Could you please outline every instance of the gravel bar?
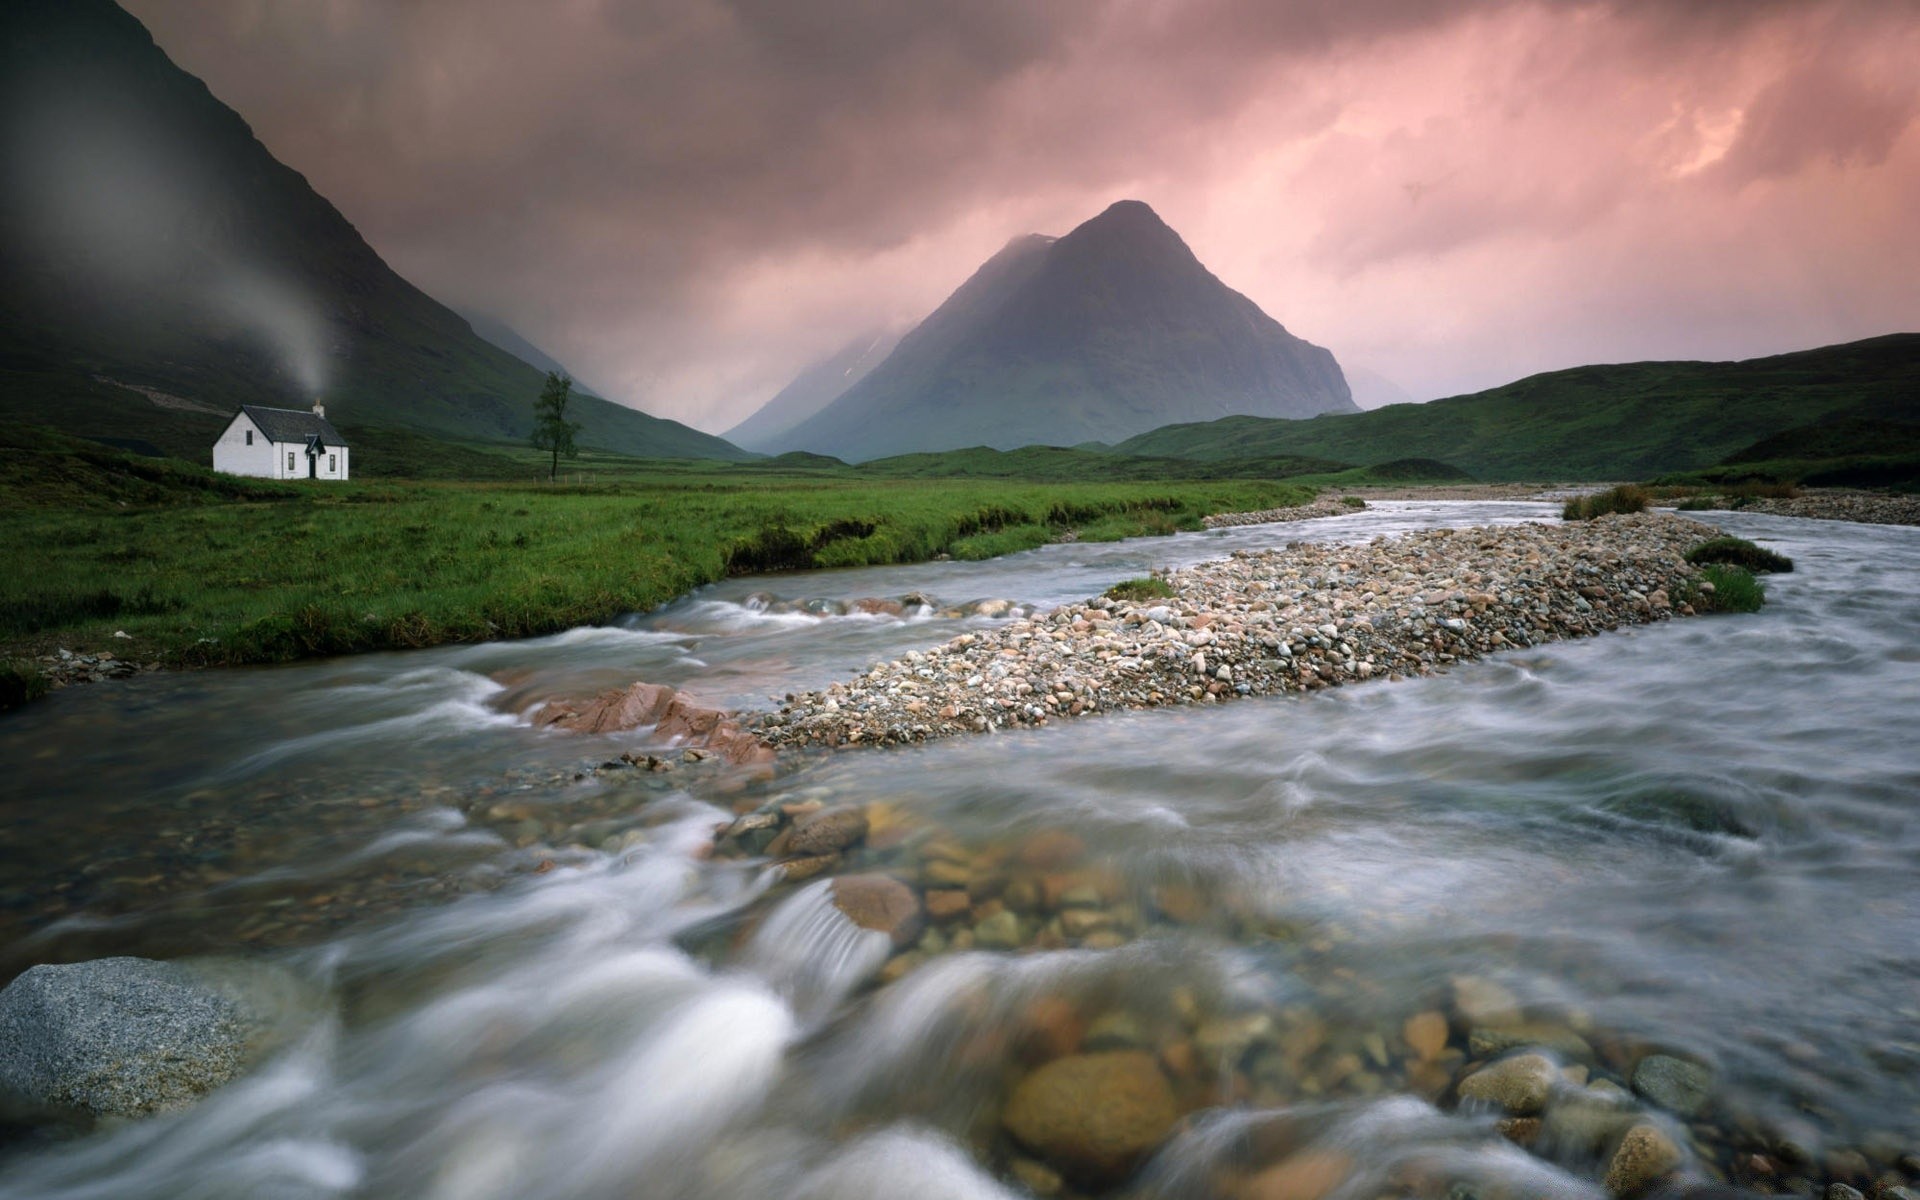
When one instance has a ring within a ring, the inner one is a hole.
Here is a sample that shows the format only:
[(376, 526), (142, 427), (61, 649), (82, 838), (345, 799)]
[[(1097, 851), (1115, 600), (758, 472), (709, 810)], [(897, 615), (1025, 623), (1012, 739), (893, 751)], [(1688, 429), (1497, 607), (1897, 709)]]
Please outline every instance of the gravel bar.
[(1683, 553), (1719, 532), (1708, 525), (1668, 514), (1633, 514), (1577, 522), (1424, 531), (1359, 545), (1296, 543), (1271, 551), (1244, 552), (1159, 576), (1175, 593), (1165, 600), (1137, 602), (1095, 598), (909, 654), (822, 690), (788, 696), (779, 711), (743, 715), (745, 727), (774, 747), (904, 744), (1002, 728), (1043, 725), (1068, 716), (1324, 688), (1358, 680), (1423, 675), (1493, 651), (1588, 635), (1694, 612), (1682, 598), (1701, 585)]

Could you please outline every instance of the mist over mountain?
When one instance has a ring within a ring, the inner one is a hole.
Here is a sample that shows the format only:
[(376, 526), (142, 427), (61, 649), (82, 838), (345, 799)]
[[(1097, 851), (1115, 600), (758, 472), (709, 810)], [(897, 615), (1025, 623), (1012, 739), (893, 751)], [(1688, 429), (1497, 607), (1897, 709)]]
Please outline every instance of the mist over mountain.
[(781, 449), (803, 449), (853, 459), (981, 445), (998, 448), (1118, 440), (1170, 423), (1212, 420), (1231, 415), (1298, 418), (1357, 410), (1339, 366), (1329, 351), (1298, 338), (1208, 271), (1145, 203), (1122, 200), (1060, 239), (1034, 235), (1016, 239), (987, 262), (865, 378), (774, 443)]
[(1370, 410), (1391, 405), (1417, 402), (1413, 396), (1395, 382), (1365, 367), (1348, 364), (1343, 367), (1355, 405), (1362, 410)]
[(734, 444), (753, 451), (777, 452), (786, 447), (785, 437), (795, 426), (817, 413), (865, 377), (890, 355), (901, 339), (901, 331), (878, 329), (863, 332), (831, 355), (806, 367), (798, 376), (752, 415), (722, 435)]
[(464, 318), (477, 336), (542, 372), (559, 372), (573, 380), (574, 395), (602, 396), (601, 389), (590, 386), (565, 364), (525, 337), (504, 321), (490, 314), (460, 308), (457, 313)]
[[(448, 437), (517, 442), (527, 435), (542, 372), (475, 334), (465, 320), (394, 273), (336, 209), (257, 141), (243, 119), (167, 58), (138, 21), (107, 0), (10, 0), (0, 11), (0, 159), (6, 166), (0, 209), (0, 417), (66, 427), (91, 436), (136, 436), (180, 454), (204, 455), (208, 428), (241, 402), (300, 407), (324, 398), (337, 425), (406, 427)], [(739, 458), (744, 453), (715, 437), (602, 400), (582, 397), (573, 411), (583, 444), (653, 456)]]

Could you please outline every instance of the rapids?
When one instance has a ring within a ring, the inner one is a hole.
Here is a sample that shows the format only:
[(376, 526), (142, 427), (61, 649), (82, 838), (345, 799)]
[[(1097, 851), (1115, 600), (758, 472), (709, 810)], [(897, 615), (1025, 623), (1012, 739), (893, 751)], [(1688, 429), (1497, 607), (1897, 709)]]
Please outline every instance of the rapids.
[[(1794, 557), (1760, 614), (1692, 619), (1493, 657), (1420, 680), (1064, 722), (1045, 729), (799, 760), (770, 782), (615, 766), (621, 753), (675, 756), (643, 732), (587, 739), (533, 729), (505, 698), (587, 693), (645, 678), (722, 706), (758, 706), (993, 620), (940, 614), (980, 597), (1045, 608), (1161, 567), (1299, 539), (1362, 539), (1416, 528), (1552, 518), (1547, 504), (1384, 502), (1355, 516), (1101, 545), (1061, 545), (995, 560), (732, 580), (616, 625), (538, 639), (234, 671), (155, 675), (67, 690), (0, 721), (6, 842), (0, 849), (0, 982), (33, 964), (120, 954), (269, 956), (325, 998), (274, 1059), (186, 1113), (89, 1133), (0, 1125), (0, 1197), (996, 1197), (1027, 1194), (998, 1114), (1061, 1008), (1155, 1048), (1248, 1020), (1279, 1021), (1281, 1048), (1181, 1094), (1190, 1117), (1132, 1180), (1145, 1196), (1214, 1195), (1283, 1144), (1344, 1164), (1345, 1193), (1366, 1200), (1424, 1177), (1527, 1194), (1598, 1195), (1602, 1162), (1570, 1143), (1520, 1150), (1400, 1063), (1405, 1019), (1444, 1006), (1463, 978), (1492, 983), (1597, 1047), (1653, 1046), (1712, 1066), (1716, 1106), (1682, 1136), (1696, 1176), (1723, 1174), (1737, 1146), (1788, 1139), (1818, 1156), (1880, 1146), (1920, 1151), (1920, 750), (1920, 530), (1717, 513), (1707, 519)], [(884, 871), (930, 836), (990, 863), (1067, 834), (1116, 889), (1128, 936), (1102, 948), (956, 949), (951, 926), (877, 987), (894, 947), (838, 916), (821, 882), (782, 887), (759, 862), (708, 859), (714, 827), (770, 795), (880, 806), (911, 836), (866, 858)], [(1152, 898), (1171, 888), (1208, 898), (1205, 917), (1159, 920)], [(918, 594), (936, 601), (898, 614), (841, 612), (849, 601)]]

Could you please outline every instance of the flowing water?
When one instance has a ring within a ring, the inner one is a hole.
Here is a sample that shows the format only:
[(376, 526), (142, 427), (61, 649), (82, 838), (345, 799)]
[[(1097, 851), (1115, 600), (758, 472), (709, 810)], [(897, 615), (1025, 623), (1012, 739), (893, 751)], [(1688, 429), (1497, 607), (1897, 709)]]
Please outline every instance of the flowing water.
[[(1468, 663), (1434, 678), (1090, 719), (909, 749), (828, 754), (759, 780), (701, 768), (634, 770), (619, 755), (676, 757), (643, 732), (587, 739), (530, 728), (527, 703), (648, 679), (733, 707), (813, 687), (992, 619), (941, 614), (981, 597), (1046, 608), (1162, 566), (1298, 539), (1362, 539), (1426, 526), (1550, 519), (1546, 504), (1385, 503), (1346, 518), (1101, 545), (1062, 545), (998, 560), (734, 580), (624, 623), (545, 639), (91, 685), (1, 719), (0, 981), (32, 964), (119, 954), (248, 956), (291, 969), (318, 1000), (267, 1064), (186, 1113), (78, 1136), (22, 1125), (0, 1147), (0, 1196), (995, 1197), (1054, 1185), (1000, 1129), (1000, 1110), (1022, 1074), (1066, 1046), (1144, 1046), (1165, 1064), (1188, 1120), (1131, 1183), (1148, 1196), (1236, 1194), (1234, 1180), (1303, 1145), (1340, 1164), (1346, 1194), (1599, 1194), (1600, 1150), (1563, 1137), (1520, 1151), (1446, 1090), (1465, 1048), (1457, 995), (1505, 992), (1598, 1077), (1654, 1048), (1712, 1066), (1713, 1101), (1691, 1127), (1666, 1119), (1698, 1178), (1723, 1176), (1747, 1148), (1792, 1139), (1816, 1158), (1785, 1190), (1837, 1176), (1834, 1156), (1920, 1151), (1920, 751), (1920, 531), (1724, 513), (1715, 522), (1794, 557), (1760, 614), (1685, 620)], [(975, 905), (904, 953), (832, 908), (826, 881), (784, 886), (759, 861), (708, 858), (714, 826), (769, 799), (871, 804), (875, 828), (852, 865), (918, 878), (955, 870)], [(1404, 1022), (1427, 1009), (1453, 1013), (1455, 1046), (1439, 1058), (1410, 1050)], [(903, 614), (843, 612), (850, 600), (905, 596)]]

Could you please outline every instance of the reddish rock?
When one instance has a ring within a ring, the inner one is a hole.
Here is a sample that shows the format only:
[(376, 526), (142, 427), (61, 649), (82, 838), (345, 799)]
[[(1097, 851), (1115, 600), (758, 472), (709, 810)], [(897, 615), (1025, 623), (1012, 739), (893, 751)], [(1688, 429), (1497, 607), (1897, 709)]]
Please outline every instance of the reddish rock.
[(918, 936), (921, 926), (921, 904), (913, 890), (896, 879), (881, 874), (862, 874), (838, 877), (830, 884), (834, 905), (860, 928), (887, 933), (896, 947), (909, 944)]
[(651, 727), (663, 738), (686, 742), (691, 748), (710, 750), (732, 764), (767, 763), (775, 757), (773, 749), (742, 729), (722, 710), (699, 707), (666, 686), (636, 682), (627, 688), (607, 691), (583, 701), (558, 699), (547, 702), (533, 718), (535, 726), (592, 734), (602, 734)]

